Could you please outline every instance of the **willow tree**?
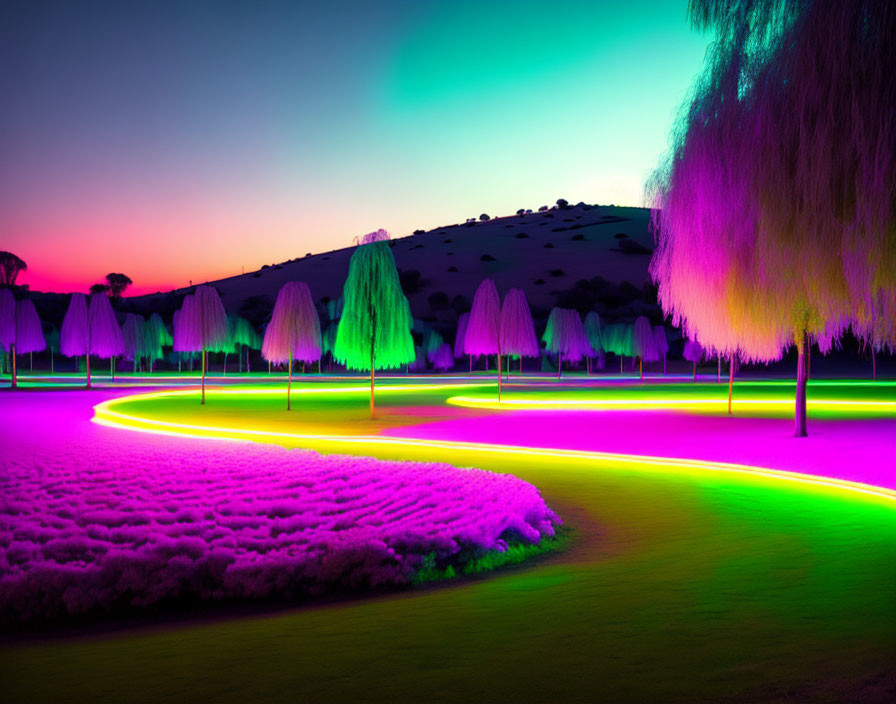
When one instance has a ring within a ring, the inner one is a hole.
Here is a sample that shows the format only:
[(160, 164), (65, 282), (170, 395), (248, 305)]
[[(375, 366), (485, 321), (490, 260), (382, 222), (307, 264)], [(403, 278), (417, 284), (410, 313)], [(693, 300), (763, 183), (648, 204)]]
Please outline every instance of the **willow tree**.
[(643, 368), (644, 362), (651, 362), (660, 360), (660, 355), (656, 345), (653, 329), (648, 319), (644, 316), (639, 316), (635, 321), (632, 329), (635, 352), (639, 362), (639, 371), (640, 381), (643, 385)]
[(146, 357), (145, 321), (142, 315), (128, 313), (122, 327), (122, 333), (124, 345), (124, 357), (133, 362), (135, 374), (139, 368), (140, 361)]
[(688, 361), (692, 362), (693, 366), (693, 380), (696, 384), (697, 378), (697, 365), (703, 359), (704, 351), (701, 345), (695, 340), (690, 339), (685, 342), (683, 349), (683, 358)]
[(240, 374), (242, 370), (243, 349), (246, 353), (246, 371), (250, 372), (249, 361), (249, 349), (260, 349), (262, 340), (250, 322), (245, 318), (238, 316), (231, 316), (229, 320), (231, 331), (231, 338), (239, 358), (238, 367)]
[[(787, 348), (795, 345), (798, 355), (794, 434), (806, 436), (806, 386), (810, 343), (826, 353), (849, 326), (861, 341), (873, 336), (876, 320), (896, 313), (896, 123), (896, 82), (891, 77), (896, 61), (896, 13), (888, 0), (868, 0), (853, 3), (824, 0), (693, 0), (689, 9), (694, 25), (714, 32), (713, 48), (688, 106), (674, 130), (671, 154), (651, 179), (657, 247), (650, 268), (663, 309), (692, 336), (725, 356), (765, 363), (779, 359)], [(893, 336), (879, 342), (892, 351), (896, 344)]]
[(375, 369), (394, 369), (414, 360), (415, 354), (411, 332), (412, 320), (409, 304), (402, 291), (393, 255), (387, 241), (375, 241), (358, 247), (351, 257), (348, 276), (344, 286), (344, 305), (338, 328), (333, 352), (336, 359), (350, 369), (370, 372), (370, 415), (372, 420), (375, 412)]
[(164, 322), (158, 313), (153, 313), (147, 321), (144, 327), (144, 350), (150, 373), (152, 373), (154, 361), (164, 359), (164, 347), (170, 347), (173, 343), (173, 339)]
[(32, 301), (28, 299), (16, 301), (9, 290), (0, 290), (0, 345), (9, 350), (11, 359), (11, 388), (17, 388), (17, 372), (16, 355), (40, 351), (46, 348), (46, 343), (37, 312)]
[[(598, 312), (591, 311), (586, 314), (584, 322), (586, 336), (590, 346), (598, 360), (598, 368), (603, 368), (603, 363), (602, 359), (603, 355), (604, 347), (602, 336), (602, 329), (601, 322)], [(588, 372), (590, 375), (591, 369), (591, 358), (589, 355), (588, 360)]]
[[(466, 354), (464, 349), (466, 330), (469, 318), (469, 313), (462, 313), (458, 318), (453, 354), (456, 359), (462, 358)], [(472, 374), (472, 355), (468, 355), (469, 359), (469, 370)]]
[(501, 302), (494, 281), (490, 279), (484, 279), (476, 290), (464, 337), (464, 352), (471, 355), (487, 355), (495, 354), (497, 359), (498, 383), (498, 401), (501, 397), (501, 354), (500, 337), (501, 315)]
[(558, 354), (558, 379), (561, 379), (563, 358), (570, 362), (578, 362), (593, 351), (589, 343), (581, 317), (576, 310), (556, 307), (551, 310), (542, 339), (546, 345), (546, 351)]
[(310, 290), (307, 283), (292, 281), (283, 285), (278, 293), (271, 319), (265, 331), (261, 349), (263, 358), (277, 364), (288, 363), (287, 410), (291, 410), (291, 387), (293, 360), (309, 361), (321, 357), (321, 338), (319, 320)]
[(511, 288), (506, 294), (501, 308), (500, 331), (500, 346), (503, 353), (509, 356), (518, 356), (520, 360), (520, 373), (522, 373), (522, 357), (530, 357), (537, 358), (540, 353), (540, 349), (528, 303), (524, 292), (517, 288)]
[(226, 314), (216, 289), (204, 285), (197, 287), (193, 295), (185, 297), (174, 327), (174, 350), (181, 352), (200, 352), (202, 365), (201, 376), (201, 404), (205, 405), (205, 387), (208, 352), (219, 348), (228, 342), (229, 331)]

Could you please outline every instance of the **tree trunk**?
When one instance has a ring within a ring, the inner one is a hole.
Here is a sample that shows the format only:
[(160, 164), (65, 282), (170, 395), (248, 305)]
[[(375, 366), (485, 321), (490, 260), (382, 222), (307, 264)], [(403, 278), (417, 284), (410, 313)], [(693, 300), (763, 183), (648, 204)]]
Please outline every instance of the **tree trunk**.
[(271, 373), (271, 363), (269, 360), (268, 367), (269, 365), (269, 371), (268, 369), (269, 376)]
[(721, 356), (719, 353), (718, 358), (718, 371), (717, 382), (719, 382), (720, 384), (721, 378)]
[(226, 369), (227, 359), (228, 353), (226, 352), (224, 353), (223, 368), (223, 376), (226, 376)]
[(205, 405), (205, 387), (206, 367), (207, 361), (206, 352), (204, 348), (202, 351), (202, 359), (201, 382), (201, 405)]
[(875, 351), (873, 343), (871, 347), (872, 367), (872, 380), (876, 380), (876, 356)]
[(620, 356), (620, 374), (623, 374), (623, 366), (624, 358), (621, 354)]
[(665, 376), (667, 373), (667, 356), (665, 353), (663, 356), (663, 375)]
[(115, 378), (115, 356), (113, 355), (110, 359), (110, 372), (111, 380), (114, 384)]
[(485, 364), (485, 371), (487, 372), (489, 371), (488, 362), (488, 355), (486, 354), (482, 356), (484, 356)]
[(11, 388), (17, 388), (17, 367), (16, 360), (15, 343), (10, 344), (11, 360)]
[(591, 372), (591, 358), (587, 356), (586, 361), (586, 375), (590, 376)]
[(520, 357), (520, 365), (519, 363), (520, 371), (520, 375), (522, 375), (523, 371), (523, 369), (522, 354)]
[(52, 347), (50, 351), (51, 353), (51, 375), (55, 373), (54, 366), (54, 354), (52, 349)]
[(693, 363), (693, 380), (695, 384), (697, 381), (697, 363), (695, 360)]
[(290, 354), (288, 365), (288, 374), (287, 397), (287, 410), (290, 411), (291, 409), (291, 385), (292, 363), (292, 359)]
[(236, 351), (238, 355), (238, 373), (242, 374), (242, 350), (239, 349), (239, 346), (236, 346)]
[(29, 373), (33, 375), (33, 352), (29, 352)]
[(558, 352), (558, 381), (561, 377), (562, 373), (562, 352)]
[(798, 341), (798, 362), (795, 407), (795, 437), (807, 437), (806, 418), (806, 390), (808, 375), (807, 359), (808, 341), (807, 336), (804, 331), (801, 340)]
[(469, 359), (469, 373), (472, 374), (472, 354), (468, 355)]
[(89, 389), (91, 388), (91, 378), (89, 352), (85, 355), (86, 365), (86, 388)]
[(728, 414), (732, 416), (732, 403), (733, 387), (734, 365), (734, 355), (732, 355), (730, 359), (729, 376), (728, 403)]
[(371, 348), (370, 383), (371, 383), (370, 390), (370, 419), (374, 420), (375, 402), (375, 369), (374, 346), (372, 343)]
[(503, 371), (501, 359), (501, 355), (499, 352), (496, 359), (497, 365), (498, 387), (498, 401), (500, 402), (501, 398), (502, 384), (502, 377)]

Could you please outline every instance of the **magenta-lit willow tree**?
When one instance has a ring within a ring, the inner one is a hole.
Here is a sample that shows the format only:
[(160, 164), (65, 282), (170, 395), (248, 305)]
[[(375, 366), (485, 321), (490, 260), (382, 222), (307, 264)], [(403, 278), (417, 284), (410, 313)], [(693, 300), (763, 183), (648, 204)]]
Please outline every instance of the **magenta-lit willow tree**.
[(545, 343), (547, 351), (558, 355), (558, 379), (562, 378), (562, 360), (574, 363), (594, 352), (589, 344), (581, 317), (576, 310), (556, 307), (551, 310), (542, 339)]
[(495, 354), (497, 359), (498, 398), (500, 402), (502, 388), (501, 353), (500, 337), (501, 317), (501, 302), (494, 281), (490, 279), (484, 279), (476, 290), (468, 320), (464, 338), (464, 350), (466, 354), (474, 355), (486, 355)]
[(122, 334), (109, 300), (105, 293), (93, 293), (88, 300), (83, 294), (73, 293), (60, 331), (60, 352), (65, 356), (73, 357), (84, 356), (86, 369), (86, 388), (92, 388), (90, 356), (111, 359), (124, 353), (124, 342)]
[(651, 362), (660, 360), (660, 355), (656, 345), (653, 329), (648, 319), (644, 316), (639, 316), (634, 323), (632, 331), (635, 353), (639, 362), (639, 371), (640, 381), (643, 385), (643, 368), (644, 362)]
[(317, 360), (321, 355), (321, 334), (318, 314), (309, 287), (306, 283), (292, 281), (283, 285), (279, 291), (270, 322), (266, 328), (261, 348), (263, 358), (276, 364), (288, 363), (287, 410), (291, 410), (291, 392), (292, 364), (294, 359), (306, 362)]
[(185, 296), (179, 315), (175, 317), (174, 334), (174, 350), (181, 352), (200, 352), (202, 364), (201, 377), (201, 405), (205, 404), (205, 385), (207, 369), (207, 353), (221, 348), (228, 343), (229, 329), (226, 313), (216, 290), (212, 287), (203, 285), (197, 287), (193, 296)]
[(517, 288), (512, 288), (506, 293), (501, 309), (500, 332), (500, 346), (502, 353), (508, 356), (508, 376), (509, 374), (509, 357), (518, 356), (520, 360), (520, 373), (522, 373), (522, 357), (538, 358), (540, 349), (528, 303), (524, 292)]
[(0, 290), (0, 345), (10, 353), (11, 361), (11, 388), (17, 388), (17, 372), (16, 355), (41, 351), (46, 348), (46, 342), (38, 315), (32, 301), (28, 299), (15, 301), (12, 293), (8, 289)]
[[(715, 34), (706, 67), (674, 132), (672, 152), (651, 179), (657, 247), (650, 268), (663, 310), (691, 337), (728, 358), (765, 363), (780, 359), (784, 350), (795, 345), (798, 356), (794, 435), (806, 436), (806, 389), (810, 344), (826, 354), (849, 326), (860, 340), (872, 339), (876, 321), (896, 316), (896, 83), (891, 76), (896, 62), (896, 14), (890, 1), (837, 2), (828, 0), (692, 0), (689, 11), (694, 24)], [(879, 342), (893, 351), (896, 341), (892, 336)]]

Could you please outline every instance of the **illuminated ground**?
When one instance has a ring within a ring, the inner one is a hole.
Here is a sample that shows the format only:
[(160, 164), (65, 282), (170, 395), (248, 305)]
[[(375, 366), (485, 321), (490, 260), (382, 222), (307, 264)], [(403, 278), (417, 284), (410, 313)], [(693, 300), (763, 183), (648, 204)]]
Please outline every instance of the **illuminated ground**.
[[(381, 392), (379, 421), (367, 422), (362, 379), (357, 392), (329, 391), (330, 383), (302, 385), (290, 415), (277, 385), (264, 384), (270, 393), (213, 393), (203, 409), (192, 394), (123, 401), (100, 415), (108, 421), (168, 432), (203, 433), (202, 427), (227, 428), (254, 439), (390, 458), (434, 459), (510, 472), (534, 484), (575, 533), (570, 550), (536, 566), (442, 588), (277, 613), (25, 643), (8, 639), (0, 657), (9, 700), (125, 698), (134, 701), (252, 700), (457, 701), (501, 700), (716, 701), (888, 701), (896, 692), (896, 509), (891, 451), (896, 428), (892, 384), (810, 386), (810, 439), (793, 440), (787, 411), (792, 389), (785, 384), (735, 386), (735, 418), (726, 417), (722, 384), (638, 385), (611, 380), (557, 390), (550, 381), (507, 389), (505, 405), (519, 410), (489, 408), (494, 389), (479, 379), (461, 379), (442, 389), (439, 380), (395, 379), (385, 383), (425, 387)], [(85, 432), (128, 433), (87, 423), (90, 405), (107, 397), (105, 393), (66, 392)], [(813, 484), (808, 476), (746, 474), (758, 466), (862, 484)], [(639, 409), (580, 407), (635, 400)], [(552, 407), (518, 408), (517, 401), (549, 401)], [(719, 472), (718, 462), (748, 464), (734, 472)], [(651, 455), (651, 462), (619, 455)], [(675, 401), (677, 410), (652, 406)]]

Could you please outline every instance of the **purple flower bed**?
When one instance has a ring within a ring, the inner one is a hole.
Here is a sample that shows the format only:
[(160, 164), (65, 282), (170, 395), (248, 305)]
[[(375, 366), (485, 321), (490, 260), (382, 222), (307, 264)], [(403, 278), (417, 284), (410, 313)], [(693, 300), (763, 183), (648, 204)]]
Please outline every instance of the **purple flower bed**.
[(288, 598), (337, 590), (408, 584), (426, 557), (459, 562), (489, 550), (503, 550), (510, 539), (536, 543), (560, 522), (532, 485), (512, 476), (439, 464), (389, 462), (346, 456), (328, 456), (261, 445), (195, 442), (118, 433), (47, 446), (19, 439), (0, 462), (0, 621), (21, 622), (105, 610), (144, 607), (170, 601)]

